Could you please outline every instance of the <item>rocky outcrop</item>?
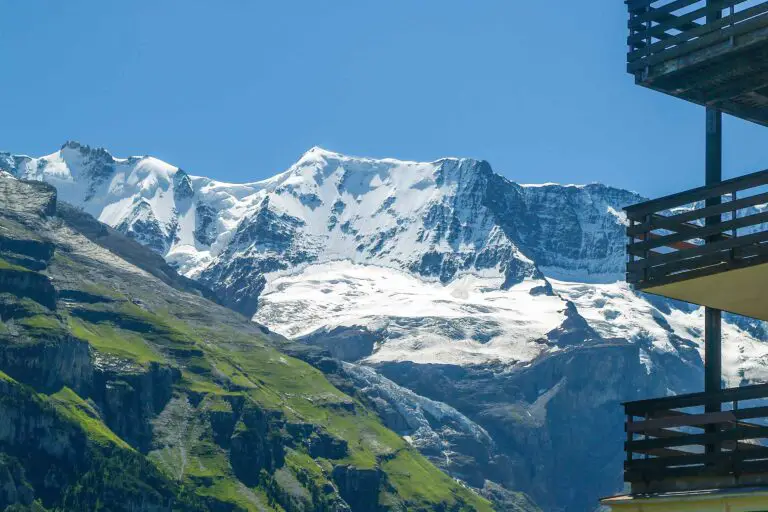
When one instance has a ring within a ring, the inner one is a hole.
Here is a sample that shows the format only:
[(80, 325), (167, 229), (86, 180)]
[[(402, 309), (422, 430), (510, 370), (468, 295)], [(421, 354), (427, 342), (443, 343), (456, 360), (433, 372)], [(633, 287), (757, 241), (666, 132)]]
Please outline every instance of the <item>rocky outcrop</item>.
[(300, 232), (305, 222), (291, 215), (275, 212), (270, 205), (270, 201), (267, 199), (261, 202), (257, 211), (249, 217), (241, 221), (233, 235), (233, 242), (216, 258), (214, 263), (200, 273), (199, 280), (217, 291), (219, 296), (227, 306), (249, 317), (253, 316), (257, 309), (258, 299), (266, 284), (264, 274), (280, 270), (315, 259), (315, 251), (311, 238)]
[(379, 495), (380, 485), (382, 485), (383, 477), (381, 471), (377, 469), (362, 469), (347, 465), (338, 465), (334, 467), (332, 474), (333, 479), (339, 490), (340, 495), (354, 512), (375, 512), (379, 509), (378, 500), (370, 499)]
[(179, 169), (174, 175), (173, 181), (174, 187), (174, 197), (175, 201), (180, 202), (184, 200), (192, 198), (194, 191), (191, 180), (188, 174), (181, 169)]
[(24, 467), (17, 459), (0, 453), (0, 509), (4, 510), (8, 507), (15, 505), (28, 506), (32, 504), (34, 500), (34, 489), (27, 481)]
[(44, 339), (35, 341), (21, 339), (14, 343), (0, 343), (0, 368), (6, 373), (17, 380), (27, 383), (35, 388), (48, 393), (54, 392), (66, 386), (88, 397), (93, 388), (94, 372), (89, 345), (85, 342), (64, 334), (51, 334)]
[(67, 225), (87, 238), (92, 242), (116, 254), (128, 262), (156, 277), (165, 283), (182, 290), (200, 295), (214, 302), (218, 302), (217, 295), (204, 285), (180, 275), (158, 254), (149, 250), (138, 242), (125, 236), (108, 226), (99, 222), (91, 216), (76, 208), (65, 203), (60, 203), (56, 211), (57, 217), (63, 220)]
[(436, 465), (451, 475), (481, 489), (490, 476), (489, 467), (499, 455), (493, 439), (483, 428), (452, 407), (419, 395), (382, 376), (369, 367), (344, 362), (341, 367), (334, 370), (327, 366), (326, 371), (334, 371), (339, 375), (350, 380), (350, 387), (363, 397), (385, 422), (387, 426), (405, 437)]
[(0, 184), (0, 203), (8, 216), (25, 215), (31, 215), (39, 217), (51, 216), (55, 213), (57, 204), (57, 192), (55, 187), (40, 181), (31, 181), (7, 179), (1, 179)]
[(255, 407), (250, 406), (245, 408), (232, 436), (230, 443), (231, 462), (233, 469), (240, 480), (247, 485), (256, 485), (260, 480), (260, 471), (265, 470), (271, 472), (284, 465), (285, 457), (285, 438), (282, 433), (282, 429), (276, 426), (274, 422), (282, 423), (281, 418)]
[(24, 269), (8, 268), (0, 268), (0, 293), (4, 292), (11, 293), (24, 297), (29, 298), (50, 309), (55, 309), (56, 305), (56, 291), (48, 277), (38, 273)]
[(101, 369), (95, 372), (93, 398), (100, 409), (104, 421), (115, 433), (142, 452), (148, 451), (151, 445), (153, 433), (150, 420), (160, 413), (173, 394), (173, 385), (181, 377), (178, 369), (155, 363), (152, 363), (146, 371), (130, 372)]
[(20, 256), (24, 257), (31, 262), (36, 262), (40, 267), (31, 270), (43, 270), (54, 255), (54, 244), (41, 240), (14, 237), (7, 234), (0, 234), (0, 253), (4, 253), (6, 260), (9, 254), (18, 258)]
[[(112, 510), (152, 512), (170, 511), (170, 503), (176, 502), (190, 510), (200, 510), (194, 502), (179, 498), (178, 489), (153, 467), (143, 462), (135, 452), (114, 447), (105, 447), (89, 442), (84, 430), (50, 401), (37, 396), (30, 389), (0, 375), (0, 453), (0, 497), (0, 504), (5, 499), (19, 505), (27, 505), (33, 498), (38, 499), (47, 507), (63, 502), (63, 510), (88, 510), (95, 502), (109, 503)], [(120, 475), (113, 479), (103, 479), (104, 474)], [(152, 485), (140, 485), (142, 481)]]
[(354, 326), (350, 327), (336, 327), (332, 329), (321, 329), (310, 334), (299, 338), (298, 341), (311, 345), (321, 347), (335, 358), (344, 361), (358, 361), (372, 354), (376, 343), (384, 339), (384, 334), (380, 332), (371, 332), (368, 328), (361, 326)]

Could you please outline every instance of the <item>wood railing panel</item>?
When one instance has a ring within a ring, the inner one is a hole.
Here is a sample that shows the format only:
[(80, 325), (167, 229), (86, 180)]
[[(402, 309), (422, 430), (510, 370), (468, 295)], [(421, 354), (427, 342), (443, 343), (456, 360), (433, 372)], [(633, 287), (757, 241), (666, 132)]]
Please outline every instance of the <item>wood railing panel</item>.
[[(768, 2), (761, 2), (755, 5), (746, 4), (747, 0), (724, 0), (712, 6), (705, 0), (673, 0), (667, 2), (653, 1), (627, 2), (629, 14), (628, 26), (629, 34), (627, 41), (629, 48), (627, 56), (627, 68), (630, 73), (637, 73), (649, 67), (725, 41), (732, 41), (735, 37), (758, 30), (768, 24)], [(713, 20), (709, 19), (716, 13), (720, 13), (719, 19)]]
[(629, 220), (627, 253), (630, 257), (627, 266), (627, 281), (642, 289), (764, 262), (768, 247), (768, 170), (728, 180), (715, 185), (702, 187), (625, 208)]
[[(647, 483), (691, 476), (723, 476), (743, 474), (747, 472), (768, 473), (768, 384), (726, 389), (715, 393), (700, 393), (624, 403), (627, 418), (626, 429), (628, 436), (625, 446), (627, 456), (625, 465), (625, 481)], [(699, 412), (711, 407), (731, 409), (708, 412)]]

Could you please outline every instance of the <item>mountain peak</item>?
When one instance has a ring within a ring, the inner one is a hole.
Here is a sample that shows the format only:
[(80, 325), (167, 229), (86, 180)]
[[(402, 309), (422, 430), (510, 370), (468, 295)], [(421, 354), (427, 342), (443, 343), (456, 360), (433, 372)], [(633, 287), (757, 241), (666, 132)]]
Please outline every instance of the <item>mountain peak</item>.
[(76, 150), (82, 148), (83, 146), (80, 142), (73, 140), (67, 140), (61, 147), (60, 149), (74, 149)]
[(331, 154), (335, 155), (339, 153), (337, 153), (316, 145), (311, 148), (306, 152), (308, 153), (323, 154)]
[(61, 147), (61, 152), (73, 151), (85, 156), (92, 156), (107, 162), (113, 162), (114, 160), (113, 156), (103, 147), (93, 147), (86, 145), (74, 140), (67, 140)]
[(349, 158), (349, 157), (337, 152), (332, 151), (318, 146), (314, 146), (303, 154), (299, 160), (299, 162), (317, 161), (322, 161), (332, 159), (340, 159)]

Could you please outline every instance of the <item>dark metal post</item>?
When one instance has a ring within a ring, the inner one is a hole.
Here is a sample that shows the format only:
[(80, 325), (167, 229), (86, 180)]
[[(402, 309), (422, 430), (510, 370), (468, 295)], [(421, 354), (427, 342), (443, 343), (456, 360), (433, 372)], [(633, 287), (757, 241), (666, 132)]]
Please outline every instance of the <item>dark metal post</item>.
[[(718, 392), (721, 388), (721, 311), (706, 307), (705, 314), (705, 392)], [(710, 185), (722, 182), (722, 113), (716, 107), (707, 107), (706, 114), (706, 184)], [(706, 200), (707, 207), (720, 204), (720, 196)], [(712, 225), (720, 222), (720, 216), (706, 218), (706, 225)], [(707, 242), (714, 242), (713, 238)], [(720, 409), (719, 404), (716, 410)]]
[[(705, 307), (705, 393), (718, 393), (721, 389), (722, 364), (721, 349), (722, 342), (721, 323), (721, 310)], [(706, 184), (710, 185), (722, 182), (722, 113), (718, 108), (709, 106), (706, 110)], [(711, 402), (705, 406), (705, 412), (716, 412), (721, 410), (721, 402)], [(706, 446), (707, 453), (717, 453), (720, 449), (719, 443)], [(707, 199), (706, 205), (711, 206), (720, 204), (722, 198), (718, 197)], [(706, 225), (712, 225), (720, 222), (720, 216), (706, 218)], [(707, 432), (715, 432), (719, 430), (716, 425), (711, 425)], [(706, 240), (708, 244), (716, 241), (718, 237), (711, 237)]]

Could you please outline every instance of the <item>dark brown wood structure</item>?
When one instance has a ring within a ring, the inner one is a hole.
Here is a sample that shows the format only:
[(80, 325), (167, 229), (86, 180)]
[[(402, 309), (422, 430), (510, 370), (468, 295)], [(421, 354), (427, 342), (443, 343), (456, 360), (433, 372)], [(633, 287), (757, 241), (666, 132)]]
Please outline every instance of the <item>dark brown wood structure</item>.
[[(625, 403), (627, 440), (626, 445), (625, 480), (631, 484), (633, 493), (666, 492), (768, 484), (768, 415), (768, 386), (763, 384), (723, 390), (716, 393), (700, 393)], [(718, 411), (706, 413), (706, 407), (715, 405)]]
[(768, 126), (768, 16), (768, 2), (751, 0), (725, 0), (708, 2), (701, 0), (628, 0), (630, 33), (629, 38), (628, 71), (634, 75), (638, 84), (705, 106), (715, 106), (724, 112)]
[[(629, 239), (628, 252), (627, 281), (640, 290), (768, 321), (768, 203), (768, 170), (766, 170), (647, 202), (626, 208), (629, 225), (627, 232)], [(719, 221), (705, 226), (707, 218)]]
[(706, 165), (703, 186), (626, 208), (628, 244), (627, 281), (639, 290), (705, 306), (705, 380), (702, 393), (627, 403), (625, 480), (631, 484), (632, 495), (751, 486), (768, 486), (768, 384), (721, 390), (721, 310), (768, 321), (768, 169), (722, 182), (722, 112), (768, 126), (768, 0), (625, 0), (629, 11), (627, 68), (639, 85), (705, 106)]

